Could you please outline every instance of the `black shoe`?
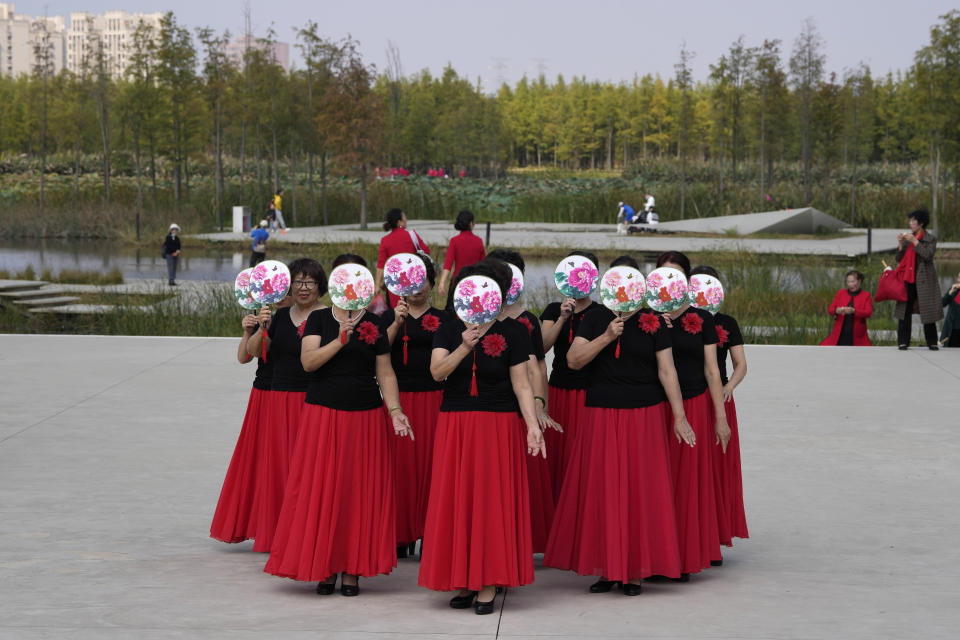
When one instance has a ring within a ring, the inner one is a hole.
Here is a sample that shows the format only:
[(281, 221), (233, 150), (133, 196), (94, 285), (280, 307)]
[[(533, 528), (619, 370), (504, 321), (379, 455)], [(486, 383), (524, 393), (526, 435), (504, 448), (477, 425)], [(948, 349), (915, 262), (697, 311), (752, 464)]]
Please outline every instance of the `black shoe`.
[(494, 610), (494, 603), (495, 597), (487, 602), (482, 602), (478, 600), (475, 605), (475, 613), (478, 615), (485, 615), (492, 614)]
[(641, 594), (641, 584), (627, 583), (623, 583), (622, 588), (624, 595), (631, 596), (637, 596)]
[(336, 583), (336, 575), (334, 575), (331, 580), (320, 582), (317, 584), (316, 593), (319, 595), (330, 595), (334, 592)]
[(939, 346), (934, 344), (929, 344), (931, 345), (927, 345), (929, 350), (933, 351), (937, 351), (939, 350)]
[(711, 567), (716, 567), (723, 566), (723, 560), (721, 559), (719, 560), (711, 560)]
[(590, 593), (605, 593), (611, 591), (614, 586), (619, 583), (616, 581), (608, 581), (602, 579), (590, 585), (589, 590)]
[(902, 344), (898, 346), (898, 349), (902, 351), (908, 350), (908, 345)]
[(407, 549), (408, 549), (407, 545), (401, 545), (397, 546), (396, 553), (398, 559), (407, 558), (408, 554)]
[(678, 578), (672, 578), (671, 580), (675, 582), (678, 582), (685, 583), (690, 581), (690, 574), (688, 573), (681, 573), (681, 576)]
[(341, 595), (349, 597), (358, 596), (359, 594), (359, 576), (357, 579), (357, 584), (352, 585), (344, 584), (341, 577)]
[(471, 591), (466, 595), (452, 597), (449, 603), (449, 607), (456, 609), (468, 609), (472, 604), (478, 592)]
[(169, 281), (169, 286), (177, 286), (177, 283), (173, 281)]

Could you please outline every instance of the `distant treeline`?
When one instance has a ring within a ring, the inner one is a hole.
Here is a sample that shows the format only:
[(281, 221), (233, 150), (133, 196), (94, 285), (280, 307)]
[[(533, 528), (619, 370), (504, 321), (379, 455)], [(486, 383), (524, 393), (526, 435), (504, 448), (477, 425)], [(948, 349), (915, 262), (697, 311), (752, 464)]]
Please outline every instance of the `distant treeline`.
[[(945, 220), (956, 220), (960, 176), (960, 10), (941, 17), (905, 72), (874, 78), (867, 65), (828, 74), (823, 43), (813, 22), (807, 21), (788, 52), (779, 40), (750, 44), (741, 37), (710, 68), (709, 78), (694, 82), (690, 72), (691, 51), (682, 49), (673, 78), (643, 75), (620, 85), (581, 78), (525, 78), (490, 95), (448, 66), (437, 79), (426, 71), (405, 76), (399, 52), (391, 46), (385, 70), (363, 62), (356, 41), (328, 39), (311, 20), (295, 35), (304, 65), (286, 72), (258, 45), (249, 48), (238, 66), (224, 52), (231, 35), (206, 28), (190, 32), (169, 12), (157, 32), (143, 24), (132, 37), (125, 76), (111, 78), (101, 42), (92, 41), (82, 74), (52, 73), (52, 49), (37, 46), (33, 74), (0, 80), (0, 216), (42, 214), (46, 208), (77, 212), (119, 204), (133, 209), (137, 232), (151, 212), (192, 210), (205, 227), (219, 226), (233, 203), (247, 203), (259, 208), (275, 188), (292, 187), (302, 219), (326, 223), (344, 219), (343, 206), (354, 207), (347, 217), (365, 223), (374, 168), (403, 167), (421, 175), (436, 167), (466, 178), (502, 178), (510, 169), (539, 168), (569, 173), (604, 169), (639, 190), (645, 182), (669, 192), (670, 217), (713, 215), (784, 205), (814, 205), (859, 225), (877, 222), (877, 190), (894, 189), (899, 193), (880, 209), (924, 204)], [(343, 194), (346, 178), (356, 187), (356, 200)], [(889, 176), (904, 176), (904, 182), (890, 183)], [(277, 39), (272, 31), (261, 44)]]

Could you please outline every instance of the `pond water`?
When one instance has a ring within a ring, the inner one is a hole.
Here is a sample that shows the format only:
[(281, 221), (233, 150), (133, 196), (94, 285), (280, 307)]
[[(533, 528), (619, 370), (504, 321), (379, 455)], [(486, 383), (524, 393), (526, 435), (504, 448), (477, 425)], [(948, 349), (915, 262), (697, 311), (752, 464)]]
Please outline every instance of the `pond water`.
[[(93, 241), (40, 239), (12, 242), (8, 241), (0, 242), (0, 268), (13, 273), (21, 271), (30, 264), (38, 275), (47, 268), (56, 273), (64, 269), (107, 272), (115, 268), (120, 270), (125, 280), (166, 278), (166, 265), (159, 248), (153, 250)], [(222, 248), (189, 249), (184, 251), (178, 266), (178, 279), (191, 280), (212, 280), (232, 282), (238, 272), (247, 266), (250, 253), (226, 246)], [(849, 266), (825, 266), (819, 262), (808, 267), (795, 265), (769, 268), (769, 284), (792, 292), (835, 282), (837, 288), (843, 286), (843, 275)], [(527, 262), (526, 279), (527, 290), (552, 299), (555, 292), (552, 285), (556, 260), (533, 259)], [(942, 286), (947, 287), (955, 280), (959, 266), (955, 263), (941, 262), (937, 263)], [(285, 249), (281, 246), (270, 250), (268, 258), (289, 261), (302, 255), (297, 249)], [(647, 274), (656, 265), (644, 262), (640, 268)], [(601, 264), (602, 272), (608, 264)], [(867, 274), (871, 281), (875, 274)]]

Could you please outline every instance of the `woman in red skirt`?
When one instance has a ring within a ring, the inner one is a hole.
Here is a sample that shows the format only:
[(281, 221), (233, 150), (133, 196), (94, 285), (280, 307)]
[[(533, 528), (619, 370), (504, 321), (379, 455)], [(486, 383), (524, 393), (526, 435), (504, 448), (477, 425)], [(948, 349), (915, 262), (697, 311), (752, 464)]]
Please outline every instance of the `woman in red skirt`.
[[(338, 573), (342, 574), (341, 595), (359, 595), (358, 578), (390, 573), (396, 565), (395, 494), (390, 434), (414, 437), (400, 405), (397, 381), (391, 365), (386, 327), (378, 316), (365, 311), (351, 312), (327, 307), (310, 315), (303, 335), (302, 362), (305, 370), (312, 372), (275, 538), (265, 572), (302, 581), (318, 581), (317, 594), (333, 594)], [(333, 262), (334, 268), (344, 263), (364, 264), (361, 257), (345, 253)]]
[[(673, 347), (673, 355), (682, 394), (685, 413), (696, 437), (697, 446), (691, 448), (671, 440), (671, 456), (683, 577), (722, 561), (717, 510), (713, 444), (719, 444), (722, 453), (726, 452), (730, 434), (723, 406), (723, 391), (717, 360), (717, 332), (713, 317), (709, 312), (686, 305), (668, 315)], [(677, 269), (689, 278), (691, 262), (683, 253), (667, 251), (658, 258), (657, 266)]]
[(448, 313), (430, 306), (430, 298), (435, 280), (435, 267), (427, 254), (420, 254), (426, 267), (426, 284), (420, 292), (398, 302), (396, 308), (386, 310), (382, 317), (392, 349), (391, 354), (392, 365), (397, 377), (400, 393), (400, 401), (412, 425), (416, 425), (416, 440), (400, 439), (394, 448), (394, 473), (396, 493), (397, 555), (402, 558), (414, 552), (417, 540), (422, 539), (429, 494), (435, 430), (442, 398), (442, 383), (434, 380), (430, 373), (430, 365), (433, 339), (440, 326), (451, 318)]
[[(713, 444), (718, 510), (718, 527), (721, 545), (732, 546), (732, 538), (749, 538), (744, 508), (738, 422), (733, 392), (744, 378), (747, 372), (747, 363), (744, 351), (744, 340), (736, 319), (726, 314), (718, 313), (714, 315), (718, 337), (717, 357), (723, 390), (724, 409), (731, 435), (726, 452), (717, 444)], [(715, 269), (708, 266), (698, 266), (691, 271), (691, 275), (704, 274), (720, 279)], [(727, 361), (728, 353), (733, 363), (733, 373), (728, 376)]]
[[(549, 382), (548, 400), (552, 417), (563, 427), (563, 433), (555, 430), (546, 430), (543, 435), (550, 454), (548, 459), (555, 503), (559, 501), (559, 496), (578, 429), (581, 422), (587, 389), (590, 379), (590, 364), (578, 370), (571, 369), (567, 362), (567, 354), (578, 330), (587, 314), (594, 309), (603, 306), (589, 297), (579, 299), (567, 298), (562, 302), (551, 302), (541, 314), (544, 351), (554, 350), (554, 357)], [(569, 255), (587, 257), (595, 266), (599, 264), (595, 255), (588, 252), (573, 251)]]
[(318, 299), (326, 292), (327, 282), (322, 266), (314, 259), (301, 258), (290, 262), (292, 307), (280, 308), (273, 317), (268, 307), (261, 309), (258, 318), (261, 325), (267, 329), (265, 339), (262, 331), (254, 334), (248, 342), (248, 353), (257, 357), (263, 352), (265, 340), (267, 362), (273, 361), (274, 371), (265, 419), (261, 426), (258, 450), (258, 486), (255, 499), (257, 529), (253, 549), (260, 552), (269, 552), (272, 546), (274, 533), (281, 508), (308, 381), (308, 377), (300, 362), (301, 337), (307, 317), (314, 311), (323, 308)]
[[(210, 529), (210, 536), (223, 542), (235, 543), (254, 538), (256, 529), (256, 520), (254, 512), (254, 501), (257, 484), (257, 462), (260, 425), (271, 387), (273, 362), (258, 358), (258, 364), (245, 415), (237, 442), (226, 475)], [(247, 351), (247, 345), (251, 336), (260, 328), (255, 314), (248, 314), (242, 320), (243, 334), (238, 349), (237, 359), (243, 365), (254, 359)]]
[[(592, 363), (582, 420), (571, 448), (570, 460), (543, 564), (573, 571), (581, 575), (599, 575), (601, 579), (590, 586), (590, 593), (608, 592), (619, 582), (625, 595), (640, 595), (642, 579), (652, 575), (680, 578), (681, 569), (670, 464), (668, 438), (692, 445), (695, 438), (686, 420), (672, 355), (670, 333), (658, 316), (647, 311), (620, 315), (600, 306), (585, 316), (567, 356), (568, 365), (576, 371)], [(632, 257), (615, 260), (614, 265), (638, 266)], [(672, 417), (675, 432), (668, 435), (662, 425)]]
[[(528, 376), (534, 396), (538, 423), (546, 439), (546, 431), (562, 433), (562, 427), (548, 415), (548, 384), (542, 333), (539, 320), (536, 315), (525, 309), (520, 297), (522, 290), (505, 296), (503, 314), (520, 322), (530, 335), (532, 352), (527, 364)], [(548, 460), (540, 456), (528, 456), (527, 461), (527, 470), (530, 499), (532, 544), (535, 555), (545, 551), (555, 511), (555, 502)], [(525, 270), (525, 262), (519, 252), (505, 249), (495, 249), (487, 257), (515, 266), (523, 274)], [(513, 303), (506, 304), (513, 298)]]
[[(476, 614), (492, 614), (496, 588), (521, 586), (534, 580), (525, 454), (541, 455), (544, 441), (536, 419), (533, 396), (525, 367), (531, 352), (529, 334), (521, 324), (502, 315), (491, 323), (468, 326), (458, 319), (444, 324), (435, 336), (430, 370), (435, 380), (443, 380), (443, 399), (436, 431), (431, 490), (423, 541), (428, 552), (421, 560), (419, 585), (442, 592), (460, 589), (460, 593), (450, 601), (450, 607), (468, 609), (476, 598)], [(509, 289), (512, 272), (500, 261), (486, 260), (462, 269), (451, 291), (467, 276), (484, 275), (496, 281), (501, 291)]]

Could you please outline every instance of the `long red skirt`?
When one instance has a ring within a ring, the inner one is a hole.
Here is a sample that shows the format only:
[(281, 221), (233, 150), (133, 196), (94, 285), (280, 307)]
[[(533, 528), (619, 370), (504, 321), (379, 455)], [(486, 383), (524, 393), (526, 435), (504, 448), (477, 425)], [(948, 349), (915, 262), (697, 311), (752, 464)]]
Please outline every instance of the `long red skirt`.
[(413, 441), (406, 437), (397, 439), (394, 448), (394, 462), (396, 497), (396, 537), (398, 545), (406, 545), (422, 538), (429, 497), (435, 432), (442, 396), (442, 390), (418, 392), (400, 392), (400, 403), (409, 420), (415, 436)]
[(726, 418), (731, 431), (731, 436), (725, 455), (718, 443), (714, 445), (714, 453), (715, 477), (717, 481), (718, 516), (720, 537), (720, 543), (727, 546), (732, 546), (732, 538), (749, 538), (744, 508), (738, 422), (735, 401), (731, 398), (729, 402), (724, 403)]
[(479, 590), (488, 585), (515, 587), (533, 582), (534, 576), (525, 456), (526, 448), (522, 422), (516, 413), (482, 412), (441, 412), (437, 424), (431, 491), (423, 540), (426, 551), (420, 565), (419, 584), (432, 590), (447, 591), (458, 589)]
[(667, 403), (662, 403), (651, 407), (636, 409), (620, 409), (587, 407), (571, 452), (571, 457), (544, 560), (545, 565), (574, 571), (581, 575), (600, 575), (609, 580), (624, 581), (643, 578), (655, 574), (673, 577), (680, 576), (680, 558), (667, 437), (662, 424), (670, 419)]
[(544, 434), (547, 450), (554, 498), (554, 502), (558, 503), (567, 467), (569, 466), (575, 439), (583, 419), (586, 390), (566, 389), (549, 386), (549, 413), (563, 428), (563, 434), (549, 428)]
[(710, 566), (711, 560), (721, 560), (714, 476), (714, 450), (715, 435), (713, 406), (708, 391), (693, 398), (683, 400), (686, 417), (696, 436), (696, 447), (691, 447), (675, 438), (673, 433), (671, 417), (664, 422), (670, 445), (672, 470), (674, 481), (675, 502), (682, 571), (686, 573), (694, 573)]
[(305, 392), (271, 391), (265, 408), (266, 416), (261, 426), (258, 453), (258, 486), (255, 501), (257, 528), (253, 550), (260, 552), (270, 552), (284, 496), (292, 456), (300, 422), (301, 413), (305, 403)]
[(364, 411), (341, 411), (307, 403), (304, 409), (283, 505), (270, 557), (264, 570), (275, 575), (303, 581), (321, 581), (338, 572), (368, 577), (390, 573), (396, 565), (395, 504), (391, 442), (394, 435), (383, 408)]
[(259, 434), (260, 426), (270, 391), (255, 388), (251, 389), (245, 415), (232, 457), (223, 484), (210, 529), (210, 537), (228, 543), (237, 543), (254, 537), (256, 530), (256, 519), (254, 511), (255, 494), (258, 483), (257, 471)]

